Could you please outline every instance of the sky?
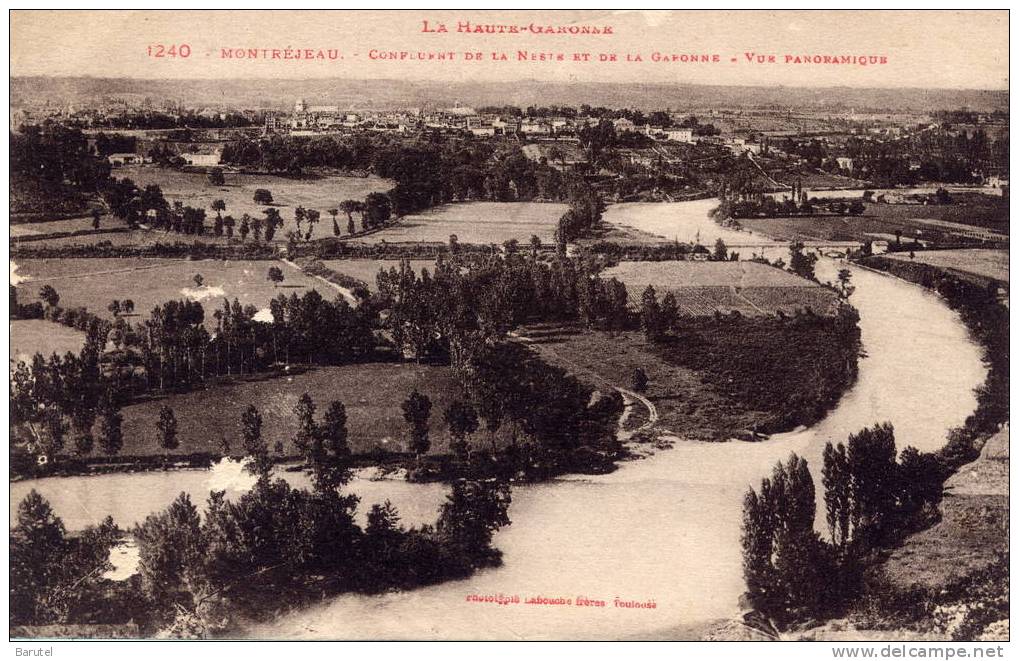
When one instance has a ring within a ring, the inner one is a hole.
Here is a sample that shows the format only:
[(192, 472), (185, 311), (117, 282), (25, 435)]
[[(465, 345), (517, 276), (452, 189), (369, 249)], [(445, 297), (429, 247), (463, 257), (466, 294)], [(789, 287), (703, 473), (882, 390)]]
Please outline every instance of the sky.
[[(551, 81), (689, 83), (694, 84), (1008, 89), (1008, 11), (578, 11), (489, 11), (457, 10), (332, 11), (11, 11), (11, 76), (40, 75), (151, 78), (342, 78), (512, 81), (534, 79)], [(885, 64), (796, 63), (785, 58), (827, 56), (886, 57)], [(612, 34), (532, 34), (530, 26), (611, 27)], [(524, 29), (521, 33), (485, 34), (457, 32), (457, 26), (461, 23), (511, 25)], [(322, 49), (325, 60), (272, 59), (270, 50)], [(190, 48), (189, 58), (151, 57), (154, 48), (185, 44)], [(267, 49), (271, 59), (225, 58), (223, 50)], [(718, 57), (717, 63), (672, 61), (690, 55)], [(373, 59), (378, 51), (413, 59)], [(424, 32), (425, 21), (433, 31), (444, 24), (448, 32)], [(450, 52), (446, 59), (416, 59)], [(466, 61), (466, 53), (481, 55)]]

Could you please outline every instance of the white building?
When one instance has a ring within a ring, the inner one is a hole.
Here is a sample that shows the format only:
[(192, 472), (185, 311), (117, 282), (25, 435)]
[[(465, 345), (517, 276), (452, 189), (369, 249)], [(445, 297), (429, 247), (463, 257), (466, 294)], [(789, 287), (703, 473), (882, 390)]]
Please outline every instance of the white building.
[(669, 128), (664, 131), (667, 140), (676, 142), (691, 143), (695, 142), (693, 132), (693, 130), (689, 128)]
[(180, 154), (186, 165), (203, 167), (212, 166), (216, 166), (220, 164), (221, 156), (221, 151), (217, 151), (209, 153), (184, 153)]
[(547, 135), (551, 133), (551, 129), (547, 124), (531, 121), (523, 121), (520, 126), (520, 132), (524, 134), (533, 135)]
[(107, 161), (114, 167), (119, 167), (125, 165), (139, 164), (144, 162), (144, 158), (140, 155), (133, 153), (115, 153), (107, 156)]

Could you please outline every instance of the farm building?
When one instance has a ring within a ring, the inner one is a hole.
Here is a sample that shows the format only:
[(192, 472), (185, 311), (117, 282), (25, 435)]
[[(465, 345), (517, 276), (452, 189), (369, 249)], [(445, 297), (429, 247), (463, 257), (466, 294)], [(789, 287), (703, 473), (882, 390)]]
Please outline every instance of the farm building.
[(221, 152), (215, 151), (208, 153), (183, 153), (180, 155), (187, 165), (194, 166), (216, 166), (220, 164), (221, 156)]
[(695, 142), (694, 137), (693, 130), (688, 128), (671, 128), (664, 131), (667, 140), (671, 141), (689, 143)]
[(107, 161), (114, 167), (120, 167), (126, 165), (142, 164), (145, 160), (144, 157), (138, 154), (132, 153), (115, 153), (107, 156)]

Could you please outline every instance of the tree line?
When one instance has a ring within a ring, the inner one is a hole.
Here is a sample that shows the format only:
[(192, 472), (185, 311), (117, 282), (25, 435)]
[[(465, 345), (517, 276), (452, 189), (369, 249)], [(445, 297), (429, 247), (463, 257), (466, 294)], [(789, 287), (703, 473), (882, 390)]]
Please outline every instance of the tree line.
[(815, 530), (815, 485), (806, 461), (792, 453), (788, 461), (775, 466), (772, 476), (763, 480), (758, 490), (750, 489), (744, 499), (742, 530), (743, 569), (749, 603), (782, 627), (813, 618), (837, 616), (861, 592), (864, 567), (871, 553), (899, 541), (903, 536), (935, 520), (943, 481), (954, 470), (945, 456), (920, 452), (910, 446), (897, 455), (893, 427), (885, 422), (849, 435), (847, 443), (827, 443), (823, 455), (822, 479), (828, 536), (825, 540)]

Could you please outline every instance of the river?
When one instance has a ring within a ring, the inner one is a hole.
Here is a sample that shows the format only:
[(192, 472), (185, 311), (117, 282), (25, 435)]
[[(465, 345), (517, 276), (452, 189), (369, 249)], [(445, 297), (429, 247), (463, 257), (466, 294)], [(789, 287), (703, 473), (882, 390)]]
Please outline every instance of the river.
[[(909, 445), (928, 451), (942, 446), (947, 430), (962, 423), (975, 407), (974, 389), (986, 378), (979, 347), (970, 340), (961, 321), (934, 294), (894, 278), (850, 266), (856, 290), (851, 301), (859, 308), (864, 351), (856, 384), (822, 422), (809, 429), (780, 435), (762, 443), (700, 443), (680, 441), (650, 458), (626, 463), (610, 475), (573, 477), (514, 489), (510, 516), (514, 523), (496, 534), (495, 545), (504, 552), (504, 566), (480, 572), (469, 579), (412, 591), (379, 596), (345, 595), (249, 629), (244, 635), (257, 638), (480, 639), (608, 639), (649, 637), (696, 627), (735, 614), (742, 589), (739, 534), (742, 496), (792, 451), (806, 457), (819, 487), (820, 454), (827, 440), (844, 441), (849, 433), (881, 421), (893, 422), (899, 449)], [(167, 504), (183, 489), (202, 496), (210, 488), (245, 489), (247, 478), (231, 463), (213, 470), (47, 479), (10, 485), (13, 505), (33, 486), (51, 501), (70, 529), (93, 522), (110, 513), (124, 526)], [(433, 519), (445, 493), (443, 486), (359, 479), (349, 487), (362, 497), (362, 512), (372, 503), (389, 498), (409, 525)], [(524, 599), (536, 596), (605, 600), (606, 607), (524, 605)], [(468, 594), (520, 595), (521, 604), (501, 605), (465, 601)], [(656, 609), (615, 608), (616, 599), (656, 602)], [(820, 279), (833, 279), (839, 263), (823, 259), (818, 265)], [(699, 224), (702, 242), (714, 241), (713, 224)], [(684, 204), (705, 206), (704, 200)]]

